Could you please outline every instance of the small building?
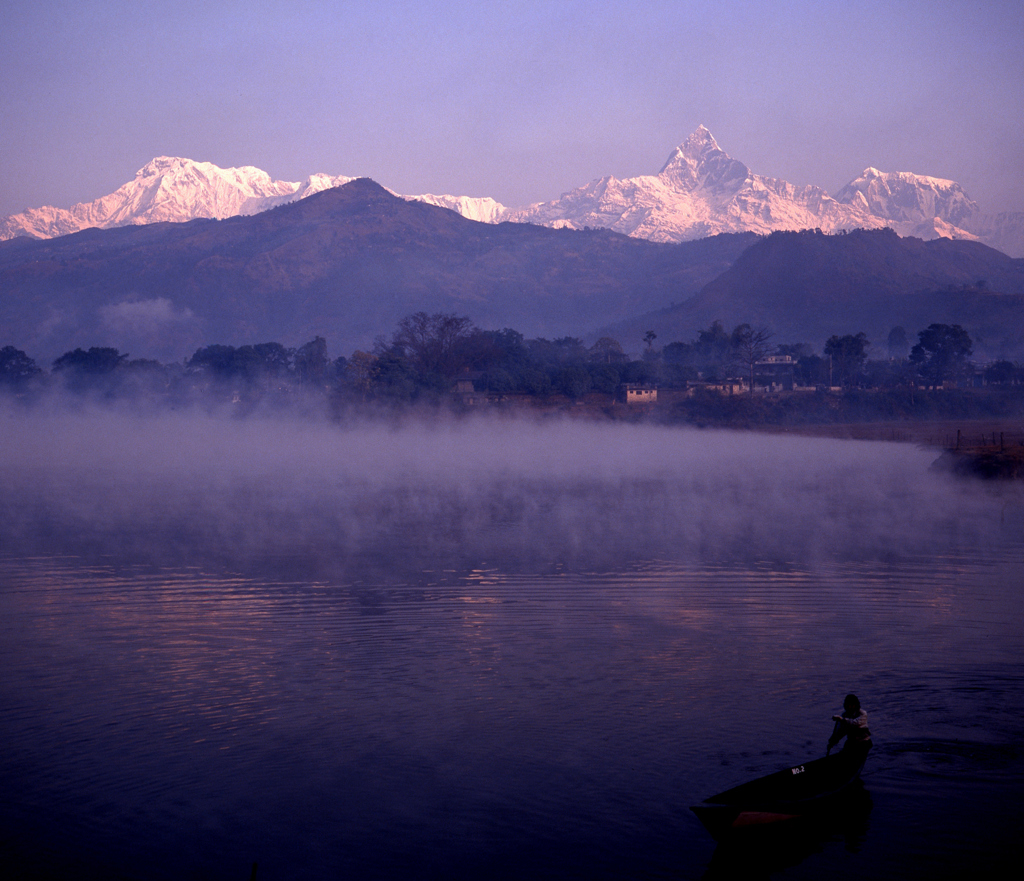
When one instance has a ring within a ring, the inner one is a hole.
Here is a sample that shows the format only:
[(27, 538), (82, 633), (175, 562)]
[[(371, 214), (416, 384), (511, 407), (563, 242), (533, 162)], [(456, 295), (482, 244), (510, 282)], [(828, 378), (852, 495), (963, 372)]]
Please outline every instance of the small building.
[(736, 378), (732, 378), (721, 381), (714, 382), (696, 381), (687, 383), (686, 393), (688, 397), (691, 397), (699, 391), (710, 392), (716, 392), (725, 395), (737, 395), (748, 391), (747, 383), (740, 379)]
[(625, 402), (628, 404), (647, 404), (657, 402), (657, 387), (644, 384), (633, 384), (627, 383), (622, 386)]
[(791, 355), (768, 355), (754, 364), (754, 375), (755, 385), (763, 385), (767, 391), (791, 391), (794, 387), (794, 374), (796, 363)]
[(452, 394), (454, 399), (464, 406), (475, 406), (487, 402), (487, 394), (476, 393), (473, 380), (458, 380), (455, 384)]

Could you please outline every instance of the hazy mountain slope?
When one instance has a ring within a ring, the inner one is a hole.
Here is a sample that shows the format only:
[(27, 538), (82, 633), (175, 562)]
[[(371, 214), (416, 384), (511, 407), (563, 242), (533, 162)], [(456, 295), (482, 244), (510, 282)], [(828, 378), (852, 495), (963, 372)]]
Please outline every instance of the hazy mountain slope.
[(777, 342), (807, 342), (818, 350), (830, 335), (863, 332), (881, 348), (891, 328), (901, 324), (911, 337), (932, 322), (961, 324), (973, 335), (977, 357), (1024, 357), (1024, 262), (975, 242), (941, 239), (927, 242), (901, 238), (889, 230), (863, 231), (831, 236), (809, 232), (776, 232), (753, 245), (726, 271), (687, 303), (611, 327), (610, 332), (624, 335), (652, 328), (659, 336), (659, 343), (694, 339), (698, 330), (719, 319), (729, 329), (742, 322), (770, 327)]
[(602, 231), (553, 230), (529, 224), (479, 224), (446, 209), (397, 197), (364, 178), (254, 216), (90, 230), (48, 241), (11, 240), (0, 247), (0, 320), (8, 342), (41, 357), (52, 357), (75, 346), (112, 345), (138, 356), (178, 359), (212, 342), (235, 344), (273, 340), (296, 346), (318, 334), (328, 339), (334, 352), (346, 354), (391, 330), (399, 319), (414, 311), (455, 311), (486, 327), (512, 327), (530, 336), (578, 335), (591, 327), (686, 299), (727, 268), (754, 237), (730, 236), (684, 245), (657, 244)]
[[(336, 353), (349, 354), (415, 311), (455, 311), (486, 327), (512, 327), (530, 336), (580, 335), (610, 325), (630, 350), (650, 328), (662, 343), (689, 339), (714, 320), (768, 325), (779, 341), (808, 342), (818, 349), (829, 335), (863, 331), (879, 343), (897, 323), (912, 334), (935, 321), (963, 324), (976, 340), (978, 357), (1024, 357), (1024, 263), (976, 242), (901, 238), (888, 229), (827, 236), (815, 232), (726, 235), (677, 244), (651, 242), (605, 230), (550, 229), (532, 224), (474, 222), (449, 209), (398, 197), (364, 178), (252, 216), (95, 229), (48, 240), (16, 239), (0, 243), (0, 322), (8, 343), (46, 360), (76, 346), (111, 345), (137, 356), (176, 360), (207, 344), (278, 341), (293, 346), (321, 334)], [(702, 178), (736, 183), (743, 169), (718, 156)]]
[(981, 241), (1013, 257), (1024, 258), (1024, 210), (1016, 212), (1003, 212), (995, 214), (978, 214), (965, 221), (968, 229)]

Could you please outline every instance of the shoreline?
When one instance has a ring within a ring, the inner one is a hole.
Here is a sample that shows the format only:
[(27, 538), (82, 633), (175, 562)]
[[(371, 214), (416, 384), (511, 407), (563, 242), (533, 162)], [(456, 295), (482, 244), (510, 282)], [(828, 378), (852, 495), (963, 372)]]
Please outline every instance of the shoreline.
[(1024, 443), (1024, 419), (979, 419), (911, 421), (900, 420), (858, 423), (831, 423), (757, 427), (750, 430), (772, 433), (839, 439), (912, 443), (927, 447), (954, 450), (960, 432), (961, 447), (964, 451), (977, 447), (998, 446), (1001, 434), (1005, 446), (1018, 446)]

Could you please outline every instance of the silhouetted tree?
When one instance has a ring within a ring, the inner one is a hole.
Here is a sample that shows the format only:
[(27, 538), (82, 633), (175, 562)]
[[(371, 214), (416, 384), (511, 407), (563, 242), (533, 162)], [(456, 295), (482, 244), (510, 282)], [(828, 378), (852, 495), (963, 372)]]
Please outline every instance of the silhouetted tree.
[(831, 373), (832, 381), (847, 386), (857, 384), (867, 358), (867, 348), (869, 343), (865, 334), (861, 332), (855, 335), (832, 336), (826, 342), (824, 349), (824, 354), (831, 359)]
[(591, 387), (596, 391), (613, 396), (622, 382), (621, 371), (622, 364), (596, 363), (589, 366), (589, 371)]
[(436, 380), (440, 378), (440, 374), (430, 374), (430, 379), (435, 381), (433, 385), (426, 381), (424, 375), (416, 370), (398, 347), (393, 347), (375, 351), (370, 384), (372, 394), (376, 397), (398, 401), (407, 401), (417, 397), (425, 389), (437, 389)]
[(207, 376), (214, 379), (226, 379), (235, 375), (235, 348), (231, 345), (213, 344), (202, 348), (198, 349), (186, 363), (187, 369), (191, 372)]
[(523, 370), (520, 379), (520, 387), (522, 391), (530, 395), (540, 397), (544, 397), (550, 395), (552, 388), (552, 382), (548, 373), (535, 367), (528, 367)]
[(804, 386), (823, 386), (830, 383), (829, 368), (829, 360), (813, 353), (798, 356), (794, 372), (794, 378), (797, 383)]
[(732, 347), (735, 359), (748, 373), (750, 395), (754, 394), (754, 377), (756, 364), (767, 356), (773, 348), (769, 341), (774, 335), (765, 328), (753, 328), (747, 324), (742, 324), (735, 328), (732, 335)]
[(544, 368), (555, 366), (577, 365), (585, 362), (588, 354), (580, 339), (566, 336), (552, 341), (543, 338), (531, 339), (527, 344), (530, 356), (536, 366)]
[(330, 362), (328, 358), (326, 339), (317, 335), (314, 339), (302, 345), (295, 351), (294, 360), (294, 368), (297, 379), (301, 382), (309, 384), (323, 384), (326, 380)]
[(448, 313), (437, 313), (430, 315), (424, 312), (418, 312), (401, 320), (391, 339), (391, 348), (409, 361), (413, 368), (424, 374), (434, 373), (449, 380), (466, 366), (466, 354), (464, 345), (474, 329), (470, 318)]
[(643, 353), (643, 359), (650, 361), (658, 360), (660, 355), (659, 351), (653, 348), (654, 341), (658, 335), (652, 330), (648, 330), (645, 334), (643, 338), (646, 347)]
[(715, 321), (708, 329), (699, 331), (697, 339), (692, 346), (694, 365), (698, 372), (706, 379), (716, 380), (725, 378), (732, 360), (732, 339), (724, 329), (720, 321)]
[(694, 362), (693, 348), (691, 344), (680, 341), (675, 341), (663, 347), (661, 355), (663, 374), (668, 383), (672, 385), (682, 385), (687, 381), (697, 379), (698, 375)]
[(997, 360), (985, 369), (984, 374), (986, 383), (990, 385), (1012, 385), (1021, 381), (1022, 370), (1007, 360)]
[(613, 338), (606, 336), (598, 339), (589, 349), (589, 355), (592, 361), (608, 364), (614, 364), (621, 363), (629, 359), (623, 351), (621, 344)]
[(187, 363), (187, 369), (194, 373), (206, 376), (216, 381), (253, 384), (270, 379), (279, 379), (287, 375), (290, 369), (293, 351), (276, 342), (234, 347), (229, 345), (215, 344), (197, 350)]
[(911, 349), (910, 362), (917, 366), (922, 377), (932, 384), (939, 385), (948, 380), (956, 381), (962, 378), (966, 370), (969, 356), (972, 352), (972, 342), (968, 333), (959, 325), (932, 324), (927, 328), (919, 332), (919, 342)]
[(809, 344), (805, 343), (791, 343), (789, 344), (778, 344), (776, 348), (778, 354), (784, 356), (788, 355), (796, 362), (799, 358), (814, 354), (813, 350)]
[(281, 378), (290, 372), (295, 350), (287, 348), (276, 342), (268, 342), (248, 346), (244, 346), (239, 349), (239, 353), (245, 353), (246, 360), (249, 360), (249, 350), (252, 351), (251, 362), (252, 366), (248, 372), (251, 377)]
[(373, 354), (357, 349), (345, 365), (341, 374), (345, 383), (361, 395), (365, 397), (369, 394), (372, 386), (376, 362), (376, 358)]
[(580, 366), (569, 366), (558, 371), (555, 380), (555, 388), (560, 392), (575, 401), (582, 397), (590, 389), (591, 381), (589, 373)]
[(53, 362), (53, 368), (55, 372), (69, 371), (96, 376), (112, 373), (129, 357), (127, 353), (123, 354), (114, 348), (102, 347), (91, 347), (86, 351), (80, 348), (65, 353)]
[(127, 353), (122, 354), (116, 348), (102, 347), (91, 347), (87, 350), (77, 348), (62, 355), (53, 362), (53, 370), (55, 374), (62, 374), (68, 388), (77, 392), (82, 392), (92, 389), (102, 389), (107, 392), (111, 391), (115, 382), (115, 373), (128, 357)]
[(8, 345), (0, 349), (0, 385), (10, 390), (22, 390), (34, 379), (42, 375), (42, 370), (36, 365), (35, 361), (24, 352), (12, 346)]
[(514, 370), (522, 367), (529, 362), (529, 353), (523, 335), (519, 332), (509, 328), (505, 328), (501, 330), (482, 330), (478, 333), (490, 342), (500, 356), (496, 363), (504, 369)]
[(906, 358), (910, 348), (909, 340), (905, 329), (901, 326), (895, 326), (889, 333), (887, 340), (889, 358), (896, 360)]
[(880, 360), (868, 360), (865, 365), (863, 373), (865, 382), (868, 387), (879, 389), (887, 388), (891, 389), (912, 384), (915, 377), (914, 367), (904, 358)]
[(518, 376), (501, 367), (495, 367), (485, 372), (481, 381), (482, 387), (489, 392), (500, 395), (510, 394), (519, 390), (520, 384)]
[(639, 361), (631, 361), (624, 365), (621, 372), (621, 381), (625, 383), (638, 384), (650, 384), (656, 381), (658, 370), (657, 365), (646, 361), (641, 360)]

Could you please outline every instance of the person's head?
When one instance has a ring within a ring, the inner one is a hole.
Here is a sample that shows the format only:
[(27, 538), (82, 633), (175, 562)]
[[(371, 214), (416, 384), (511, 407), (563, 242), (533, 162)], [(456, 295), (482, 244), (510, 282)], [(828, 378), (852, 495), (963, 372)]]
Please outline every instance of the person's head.
[(861, 709), (859, 699), (852, 693), (846, 696), (843, 706), (844, 708), (844, 714), (848, 716), (854, 716), (859, 714)]

